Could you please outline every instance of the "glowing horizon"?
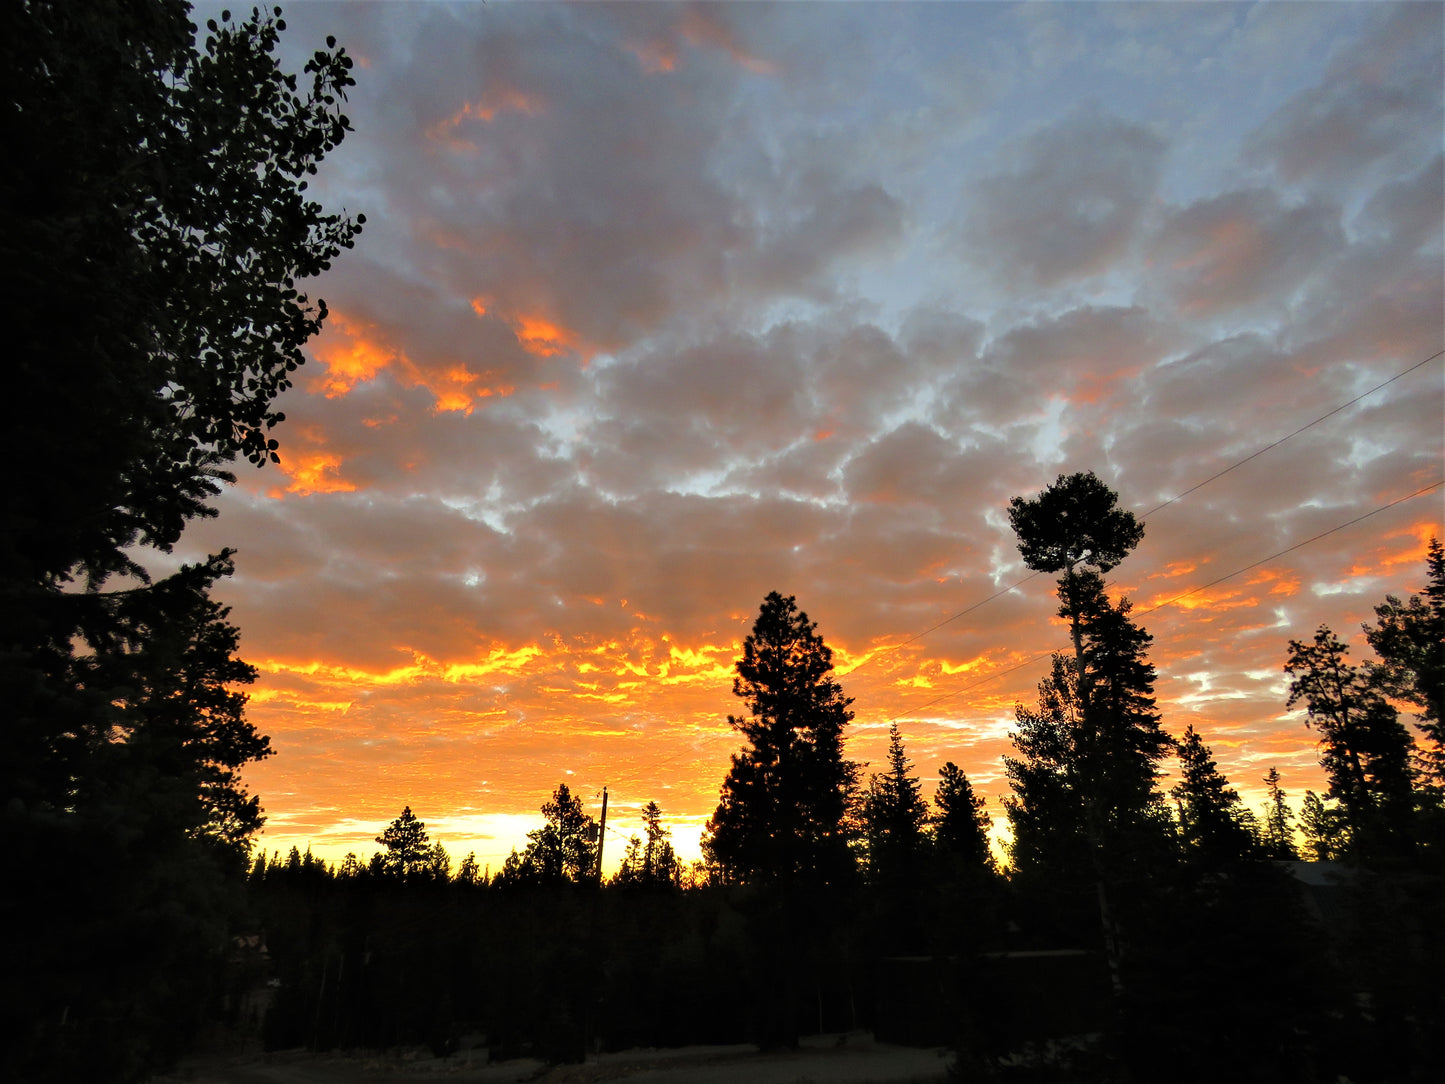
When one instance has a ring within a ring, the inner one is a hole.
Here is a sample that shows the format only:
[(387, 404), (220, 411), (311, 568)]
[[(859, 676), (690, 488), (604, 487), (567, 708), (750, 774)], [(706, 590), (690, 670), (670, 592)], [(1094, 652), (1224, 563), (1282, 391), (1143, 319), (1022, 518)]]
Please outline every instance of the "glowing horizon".
[(234, 546), (237, 575), (217, 588), (259, 673), (248, 712), (277, 753), (244, 774), (270, 818), (257, 847), (365, 857), (406, 804), (459, 863), (469, 850), (495, 872), (560, 781), (586, 801), (609, 786), (609, 869), (653, 800), (689, 859), (739, 739), (729, 728), (732, 666), (766, 592), (790, 593), (819, 626), (856, 713), (847, 752), (876, 766), (895, 719), (927, 793), (945, 760), (962, 766), (997, 818), (1014, 703), (1032, 703), (1050, 651), (1068, 649), (1048, 576), (979, 603), (1025, 577), (1004, 509), (1065, 473), (1092, 469), (1149, 522), (1139, 550), (1111, 574), (1151, 635), (1165, 728), (1177, 737), (1192, 722), (1252, 809), (1264, 804), (1263, 774), (1277, 765), (1292, 803), (1323, 784), (1311, 733), (1284, 706), (1285, 646), (1326, 622), (1366, 658), (1360, 626), (1385, 597), (1420, 591), (1427, 537), (1444, 533), (1439, 489), (1333, 530), (1443, 477), (1445, 362), (1445, 289), (1441, 76), (1445, 17), (1439, 5), (1365, 4), (350, 5), (313, 2), (288, 10), (281, 63), (294, 71), (328, 33), (364, 60), (347, 111), (355, 128), (310, 189), (326, 206), (368, 215), (358, 246), (306, 290), (332, 313), (285, 397), (279, 467), (247, 472), (181, 540), (178, 561)]

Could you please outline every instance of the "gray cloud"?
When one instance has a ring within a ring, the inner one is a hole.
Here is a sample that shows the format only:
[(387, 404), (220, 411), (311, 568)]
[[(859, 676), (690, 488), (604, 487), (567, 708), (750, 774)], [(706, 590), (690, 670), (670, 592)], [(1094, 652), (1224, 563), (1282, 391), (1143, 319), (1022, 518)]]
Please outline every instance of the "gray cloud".
[(1188, 316), (1204, 318), (1251, 309), (1276, 312), (1288, 306), (1293, 292), (1345, 245), (1338, 208), (1322, 203), (1285, 204), (1274, 191), (1257, 189), (1223, 194), (1169, 214), (1152, 240), (1150, 258), (1165, 287)]
[(1440, 42), (1445, 33), (1441, 7), (1428, 4), (1380, 5), (1367, 33), (1341, 50), (1318, 83), (1298, 93), (1252, 135), (1245, 148), (1246, 156), (1275, 170), (1286, 181), (1296, 183), (1352, 183), (1360, 179), (1388, 177), (1392, 172), (1412, 167), (1438, 150), (1442, 123)]
[(1070, 279), (1101, 273), (1125, 255), (1154, 196), (1166, 150), (1166, 141), (1146, 127), (1093, 110), (1077, 110), (1014, 143), (1004, 154), (1004, 167), (978, 181), (971, 195), (964, 231), (970, 259), (1015, 283), (1051, 287)]

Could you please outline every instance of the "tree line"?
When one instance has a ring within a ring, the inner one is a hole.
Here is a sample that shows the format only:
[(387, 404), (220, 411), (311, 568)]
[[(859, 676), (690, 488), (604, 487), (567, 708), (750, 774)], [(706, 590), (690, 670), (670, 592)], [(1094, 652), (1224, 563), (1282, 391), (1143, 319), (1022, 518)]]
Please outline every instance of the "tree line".
[[(1034, 704), (1017, 705), (1003, 809), (1010, 831), (1001, 864), (992, 854), (986, 805), (956, 764), (944, 764), (930, 805), (894, 723), (884, 766), (869, 776), (844, 754), (852, 705), (833, 676), (830, 649), (794, 598), (768, 595), (737, 662), (734, 691), (745, 709), (728, 720), (743, 741), (724, 776), (699, 863), (679, 863), (655, 802), (612, 879), (601, 878), (598, 826), (564, 783), (541, 808), (543, 822), (491, 877), (468, 855), (457, 870), (408, 808), (376, 838), (383, 848), (365, 864), (351, 854), (336, 869), (301, 853), (257, 859), (249, 883), (276, 930), (287, 921), (274, 902), (303, 884), (351, 899), (404, 899), (419, 909), (458, 907), (478, 922), (422, 956), (455, 965), (455, 945), (475, 938), (479, 959), (501, 944), (532, 946), (500, 970), (467, 970), (456, 987), (430, 980), (407, 1001), (432, 1005), (403, 1036), (445, 1050), (469, 1027), (501, 1054), (528, 1051), (566, 1060), (600, 1047), (732, 1040), (791, 1046), (807, 1031), (885, 1025), (901, 961), (933, 959), (937, 994), (909, 1011), (936, 1019), (972, 1073), (1007, 1077), (1021, 1050), (1045, 1049), (1068, 1015), (1035, 1006), (1043, 981), (1099, 1008), (1066, 1065), (1031, 1066), (1077, 1079), (1152, 1079), (1160, 1058), (1188, 1056), (1172, 1079), (1389, 1079), (1433, 1065), (1442, 837), (1439, 711), (1445, 627), (1445, 551), (1431, 540), (1421, 594), (1382, 601), (1365, 633), (1377, 656), (1357, 669), (1330, 629), (1288, 645), (1282, 670), (1318, 741), (1329, 790), (1305, 795), (1297, 828), (1278, 770), (1268, 771), (1266, 807), (1248, 810), (1193, 724), (1172, 738), (1155, 703), (1149, 634), (1132, 619), (1129, 601), (1109, 599), (1101, 578), (1135, 546), (1143, 530), (1093, 474), (1073, 475), (1010, 509), (1026, 562), (1059, 575), (1058, 594), (1073, 650), (1055, 655)], [(327, 1016), (305, 993), (314, 976), (283, 988), (303, 1004), (276, 1003), (269, 1032), (273, 1041), (345, 1042), (345, 1034), (305, 1035), (301, 1022)], [(1022, 978), (1023, 960), (1074, 952), (1079, 966), (1065, 976)], [(1299, 859), (1326, 864), (1333, 876), (1311, 891), (1295, 874)], [(372, 924), (349, 936), (379, 946), (395, 933)], [(500, 981), (507, 993), (490, 1009), (478, 991)], [(1011, 1000), (991, 997), (988, 983), (1015, 990)], [(1413, 708), (1418, 741), (1398, 713)], [(376, 1037), (381, 1020), (353, 1032)], [(429, 934), (448, 927), (414, 919)]]

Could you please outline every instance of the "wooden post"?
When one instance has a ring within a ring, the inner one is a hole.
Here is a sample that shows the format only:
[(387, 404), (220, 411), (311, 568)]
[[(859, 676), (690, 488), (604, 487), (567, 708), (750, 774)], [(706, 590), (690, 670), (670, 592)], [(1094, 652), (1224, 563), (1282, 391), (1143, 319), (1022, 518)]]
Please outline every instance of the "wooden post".
[(606, 826), (608, 799), (607, 787), (604, 786), (602, 794), (602, 802), (598, 838), (597, 863), (596, 875), (598, 886), (602, 884), (603, 870), (602, 865)]

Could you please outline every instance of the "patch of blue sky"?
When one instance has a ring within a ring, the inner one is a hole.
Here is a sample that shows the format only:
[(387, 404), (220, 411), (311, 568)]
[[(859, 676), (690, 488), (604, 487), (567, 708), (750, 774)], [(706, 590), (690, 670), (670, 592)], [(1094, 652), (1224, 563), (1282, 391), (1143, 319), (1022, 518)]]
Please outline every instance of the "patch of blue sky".
[[(439, 494), (436, 498), (440, 503), (472, 520), (481, 522), (498, 533), (511, 534), (511, 529), (507, 521), (508, 508), (501, 499), (501, 488), (494, 480), (482, 497), (462, 497), (451, 495)], [(475, 586), (475, 582), (468, 585)]]

